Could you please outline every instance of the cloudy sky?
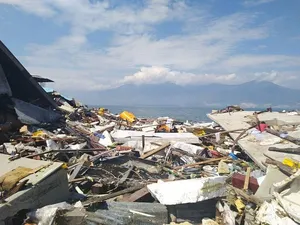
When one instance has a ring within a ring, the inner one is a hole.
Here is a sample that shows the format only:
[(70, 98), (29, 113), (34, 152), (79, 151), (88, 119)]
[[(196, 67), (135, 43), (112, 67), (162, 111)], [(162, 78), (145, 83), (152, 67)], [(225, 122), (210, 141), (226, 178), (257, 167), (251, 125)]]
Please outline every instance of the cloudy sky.
[(192, 84), (221, 83), (231, 84), (254, 80), (267, 80), (282, 85), (299, 89), (300, 73), (300, 0), (294, 0), (105, 0), (0, 0), (0, 38), (19, 59), (31, 73), (55, 79), (54, 88), (69, 93), (74, 91), (101, 90), (129, 83), (139, 84), (168, 82), (185, 85)]

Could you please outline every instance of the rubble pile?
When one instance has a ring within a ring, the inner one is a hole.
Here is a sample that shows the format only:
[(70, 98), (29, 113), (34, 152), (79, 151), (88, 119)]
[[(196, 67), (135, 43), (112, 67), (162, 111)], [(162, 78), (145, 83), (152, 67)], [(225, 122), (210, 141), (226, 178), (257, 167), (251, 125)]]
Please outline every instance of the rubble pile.
[[(40, 83), (49, 80), (39, 77), (34, 79), (14, 57), (4, 45), (0, 42), (0, 79), (1, 83), (0, 138), (0, 163), (2, 167), (0, 171), (0, 224), (190, 224), (222, 224), (226, 225), (243, 224), (296, 224), (300, 222), (299, 207), (299, 161), (293, 156), (299, 153), (299, 148), (288, 144), (299, 145), (299, 139), (291, 135), (299, 130), (300, 123), (269, 120), (260, 120), (265, 115), (275, 115), (270, 108), (261, 112), (247, 112), (237, 106), (229, 106), (222, 110), (218, 110), (209, 115), (212, 120), (221, 122), (182, 122), (170, 117), (152, 118), (139, 118), (127, 110), (115, 115), (105, 108), (90, 108), (51, 89), (42, 87)], [(267, 159), (261, 162), (248, 150), (261, 151), (257, 146), (262, 146), (277, 156), (271, 157), (266, 154)], [(298, 113), (285, 113), (280, 115), (298, 117)], [(241, 116), (245, 122), (241, 120), (228, 121), (235, 116)]]

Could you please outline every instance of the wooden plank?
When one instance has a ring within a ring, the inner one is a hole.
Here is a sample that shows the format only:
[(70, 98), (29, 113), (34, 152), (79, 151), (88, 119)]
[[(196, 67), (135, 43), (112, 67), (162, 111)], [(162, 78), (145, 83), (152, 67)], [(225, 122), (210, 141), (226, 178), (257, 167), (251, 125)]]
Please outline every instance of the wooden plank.
[(252, 202), (258, 205), (260, 205), (264, 202), (262, 200), (257, 198), (256, 196), (247, 194), (245, 191), (239, 189), (232, 186), (233, 185), (227, 185), (232, 189), (233, 189), (236, 194), (242, 196), (242, 198), (243, 198), (249, 202)]
[(208, 136), (213, 136), (218, 133), (221, 134), (225, 134), (232, 133), (240, 131), (242, 131), (245, 129), (236, 129), (232, 130), (224, 131), (222, 129), (222, 131), (210, 133), (202, 136), (199, 136), (199, 138), (210, 137)]
[(300, 147), (296, 148), (283, 148), (269, 147), (268, 151), (269, 150), (270, 151), (279, 152), (286, 153), (295, 154), (299, 155), (300, 153)]
[(242, 188), (246, 191), (248, 191), (250, 177), (251, 169), (250, 167), (247, 167), (246, 176), (245, 177), (244, 188)]
[(288, 176), (292, 176), (290, 175), (294, 174), (293, 169), (290, 167), (278, 161), (273, 159), (267, 158), (265, 162), (267, 164), (276, 165), (282, 173), (286, 174)]
[(144, 185), (136, 185), (138, 186), (131, 187), (114, 193), (108, 194), (104, 196), (98, 197), (93, 197), (90, 199), (83, 202), (83, 205), (86, 206), (96, 203), (102, 202), (111, 198), (112, 198), (125, 194), (129, 193), (134, 192), (144, 187)]
[(78, 164), (70, 175), (69, 178), (69, 180), (74, 180), (76, 178), (80, 171), (83, 166), (83, 163), (79, 163), (81, 164)]
[(122, 201), (131, 202), (135, 202), (149, 194), (148, 188), (146, 187), (143, 188), (133, 193), (129, 196), (122, 199)]
[(130, 167), (124, 174), (120, 179), (118, 182), (118, 185), (123, 184), (127, 179), (134, 168), (134, 167), (132, 164)]
[(266, 128), (266, 131), (271, 134), (281, 138), (285, 140), (289, 141), (297, 145), (300, 145), (300, 140), (298, 138), (294, 138), (294, 137), (288, 135), (285, 137), (281, 137), (281, 133), (275, 130), (268, 128)]
[(254, 128), (256, 126), (252, 126), (247, 129), (244, 129), (243, 132), (242, 131), (239, 135), (234, 141), (233, 145), (231, 149), (231, 152), (234, 153), (235, 147), (238, 142), (246, 132), (250, 129)]
[(170, 146), (170, 143), (165, 143), (167, 144), (164, 144), (161, 146), (155, 149), (148, 152), (140, 157), (141, 159), (145, 159), (157, 153), (166, 148)]
[(187, 167), (194, 167), (196, 166), (208, 164), (214, 162), (219, 162), (217, 161), (228, 159), (228, 157), (222, 157), (220, 158), (212, 158), (205, 161), (203, 161), (191, 164), (187, 164), (182, 166), (175, 167), (174, 169), (176, 170)]
[(94, 149), (66, 149), (54, 150), (50, 150), (40, 153), (33, 154), (25, 156), (25, 158), (32, 158), (32, 157), (44, 155), (50, 153), (72, 153), (83, 152), (92, 153), (93, 151), (97, 152), (95, 151), (105, 151), (108, 149), (104, 148), (96, 148)]

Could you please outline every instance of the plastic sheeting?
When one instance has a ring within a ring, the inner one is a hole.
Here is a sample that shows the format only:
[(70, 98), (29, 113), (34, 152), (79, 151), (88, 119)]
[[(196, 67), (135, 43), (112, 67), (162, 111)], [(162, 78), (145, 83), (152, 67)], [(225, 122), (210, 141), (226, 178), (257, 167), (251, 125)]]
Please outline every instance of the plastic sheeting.
[(104, 131), (100, 138), (99, 143), (102, 145), (107, 146), (105, 147), (112, 146), (113, 144), (112, 138), (109, 132), (108, 131)]
[(127, 225), (132, 224), (141, 225), (148, 224), (146, 225), (157, 224), (166, 224), (168, 221), (168, 215), (167, 208), (163, 205), (156, 203), (129, 202), (107, 202), (107, 206), (106, 209), (98, 210), (94, 214), (88, 213), (87, 221), (98, 223), (96, 224), (108, 225), (112, 224), (117, 225)]

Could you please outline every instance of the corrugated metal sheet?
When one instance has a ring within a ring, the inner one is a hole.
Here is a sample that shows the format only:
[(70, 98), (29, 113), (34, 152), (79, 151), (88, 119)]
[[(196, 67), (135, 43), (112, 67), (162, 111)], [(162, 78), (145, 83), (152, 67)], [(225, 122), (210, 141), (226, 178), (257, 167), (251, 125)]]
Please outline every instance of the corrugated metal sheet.
[(47, 110), (34, 105), (20, 100), (18, 99), (14, 99), (13, 97), (13, 101), (15, 105), (15, 110), (20, 121), (25, 124), (34, 124), (49, 123), (54, 122), (60, 119), (61, 115), (51, 110)]
[(110, 224), (119, 225), (128, 225), (132, 224), (141, 225), (168, 224), (168, 212), (166, 206), (158, 203), (152, 203), (130, 202), (107, 202), (107, 208), (100, 210), (98, 210), (94, 213), (88, 213), (88, 216), (86, 217), (86, 221), (93, 222), (97, 224), (106, 225), (112, 225)]

